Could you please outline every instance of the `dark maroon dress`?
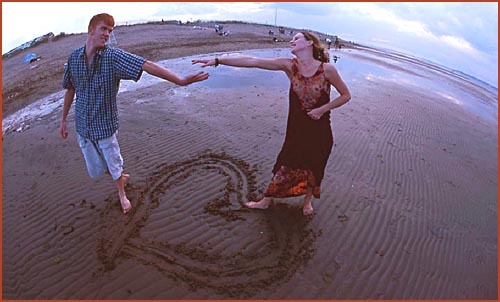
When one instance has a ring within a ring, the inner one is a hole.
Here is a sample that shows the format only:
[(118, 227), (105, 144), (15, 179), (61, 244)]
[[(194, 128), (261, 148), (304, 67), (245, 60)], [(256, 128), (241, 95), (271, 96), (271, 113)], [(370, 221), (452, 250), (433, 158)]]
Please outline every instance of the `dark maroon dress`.
[(326, 112), (319, 120), (313, 120), (307, 114), (307, 110), (322, 106), (330, 101), (330, 89), (331, 85), (326, 78), (322, 62), (314, 75), (310, 77), (306, 77), (299, 73), (296, 59), (294, 59), (293, 70), (289, 95), (289, 110), (285, 140), (273, 169), (274, 175), (266, 191), (265, 196), (279, 198), (297, 196), (306, 194), (308, 187), (313, 188), (313, 194), (315, 198), (320, 198), (320, 187), (324, 174), (325, 169), (333, 144), (333, 137), (330, 122), (330, 111)]

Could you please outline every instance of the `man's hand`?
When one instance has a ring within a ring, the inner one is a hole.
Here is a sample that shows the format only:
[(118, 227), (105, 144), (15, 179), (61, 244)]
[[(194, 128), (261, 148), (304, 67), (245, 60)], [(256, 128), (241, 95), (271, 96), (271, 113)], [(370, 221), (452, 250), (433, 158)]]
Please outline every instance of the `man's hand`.
[(186, 84), (184, 85), (188, 85), (197, 82), (203, 81), (209, 78), (209, 74), (204, 72), (199, 72), (199, 73), (186, 76), (185, 75), (184, 81)]
[(68, 134), (66, 126), (66, 121), (62, 121), (61, 123), (60, 130), (60, 134), (63, 139), (66, 139), (68, 136)]
[(66, 124), (66, 120), (72, 103), (75, 95), (75, 90), (72, 88), (68, 88), (66, 91), (64, 98), (64, 102), (62, 115), (60, 129), (60, 134), (63, 139), (67, 139), (68, 135)]
[(208, 79), (209, 75), (208, 73), (202, 72), (184, 77), (180, 77), (176, 74), (168, 69), (150, 61), (146, 61), (142, 67), (143, 70), (152, 75), (163, 79), (171, 82), (177, 85), (181, 86), (185, 86), (190, 84), (196, 82), (202, 81)]

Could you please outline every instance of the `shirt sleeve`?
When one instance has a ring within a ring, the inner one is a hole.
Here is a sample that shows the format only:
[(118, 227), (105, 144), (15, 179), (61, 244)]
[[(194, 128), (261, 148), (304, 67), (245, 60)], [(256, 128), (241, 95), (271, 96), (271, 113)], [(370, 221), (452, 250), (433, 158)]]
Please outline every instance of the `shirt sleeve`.
[(146, 60), (146, 59), (140, 56), (124, 51), (120, 49), (115, 49), (113, 56), (113, 67), (115, 71), (116, 76), (121, 79), (125, 80), (129, 80), (138, 81), (142, 74), (142, 67)]
[(64, 75), (62, 83), (63, 88), (66, 89), (74, 89), (73, 82), (72, 84), (70, 73), (70, 65), (69, 58), (66, 64), (65, 63), (64, 71)]

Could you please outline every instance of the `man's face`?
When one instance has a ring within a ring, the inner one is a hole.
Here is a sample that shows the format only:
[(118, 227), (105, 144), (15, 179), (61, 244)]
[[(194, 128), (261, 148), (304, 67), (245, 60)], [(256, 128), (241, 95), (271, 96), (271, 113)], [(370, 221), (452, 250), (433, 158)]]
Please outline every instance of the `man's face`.
[(109, 39), (110, 35), (113, 30), (113, 27), (106, 24), (102, 21), (89, 31), (89, 36), (91, 40), (93, 43), (97, 48), (102, 47), (106, 44)]

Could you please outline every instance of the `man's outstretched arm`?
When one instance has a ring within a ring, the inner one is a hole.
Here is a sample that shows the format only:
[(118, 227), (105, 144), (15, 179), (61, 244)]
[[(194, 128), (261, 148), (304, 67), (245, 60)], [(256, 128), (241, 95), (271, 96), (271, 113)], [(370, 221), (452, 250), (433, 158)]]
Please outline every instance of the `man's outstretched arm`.
[(181, 86), (185, 86), (190, 84), (208, 79), (209, 74), (204, 72), (200, 72), (196, 74), (188, 75), (184, 77), (180, 77), (176, 74), (169, 70), (157, 64), (150, 61), (146, 61), (142, 67), (143, 70), (152, 75), (163, 79), (169, 81), (173, 83)]

